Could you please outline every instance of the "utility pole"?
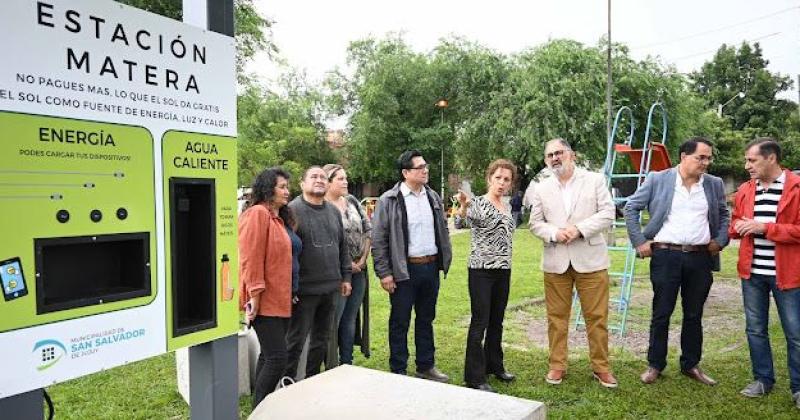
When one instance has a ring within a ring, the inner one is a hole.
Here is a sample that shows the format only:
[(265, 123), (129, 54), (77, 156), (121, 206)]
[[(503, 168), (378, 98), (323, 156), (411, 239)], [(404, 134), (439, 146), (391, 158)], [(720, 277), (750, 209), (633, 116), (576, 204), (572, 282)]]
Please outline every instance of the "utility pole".
[[(445, 144), (442, 140), (440, 151), (440, 179), (441, 199), (445, 200), (444, 196), (445, 188), (445, 178), (444, 155), (444, 150)], [(433, 105), (438, 108), (439, 108), (440, 112), (441, 121), (440, 125), (444, 126), (444, 111), (449, 105), (448, 99), (442, 97)]]
[(798, 98), (798, 114), (800, 114), (800, 74), (798, 74), (797, 76), (797, 80)]
[(612, 77), (611, 58), (612, 54), (611, 50), (612, 46), (611, 41), (611, 0), (607, 0), (607, 5), (608, 9), (607, 16), (607, 75), (606, 101), (607, 109), (607, 139), (609, 139), (611, 135), (612, 113)]

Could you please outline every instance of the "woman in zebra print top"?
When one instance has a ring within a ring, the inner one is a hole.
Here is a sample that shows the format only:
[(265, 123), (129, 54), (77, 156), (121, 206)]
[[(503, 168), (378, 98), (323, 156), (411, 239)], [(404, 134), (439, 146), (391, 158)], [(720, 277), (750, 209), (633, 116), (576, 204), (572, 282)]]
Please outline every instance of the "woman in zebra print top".
[(488, 391), (494, 391), (487, 381), (487, 375), (492, 374), (502, 381), (511, 382), (515, 376), (505, 370), (501, 345), (504, 315), (508, 299), (511, 268), (512, 241), (515, 224), (509, 208), (502, 202), (502, 197), (510, 191), (516, 178), (516, 167), (508, 160), (498, 159), (491, 163), (487, 170), (487, 194), (470, 200), (462, 190), (458, 192), (459, 214), (471, 223), (471, 249), (468, 265), (468, 282), (472, 315), (467, 340), (464, 380), (468, 387)]

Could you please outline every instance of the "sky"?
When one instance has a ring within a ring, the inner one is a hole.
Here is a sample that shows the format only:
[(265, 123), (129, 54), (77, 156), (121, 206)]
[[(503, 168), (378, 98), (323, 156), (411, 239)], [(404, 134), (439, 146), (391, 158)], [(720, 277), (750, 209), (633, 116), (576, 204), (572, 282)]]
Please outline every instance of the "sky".
[[(430, 52), (442, 37), (458, 35), (508, 55), (556, 38), (568, 38), (593, 46), (607, 31), (607, 0), (493, 0), (489, 1), (421, 0), (388, 1), (344, 0), (254, 0), (261, 15), (274, 19), (273, 38), (289, 66), (304, 70), (311, 81), (321, 81), (326, 72), (338, 66), (346, 71), (346, 50), (349, 42), (370, 36), (381, 37), (390, 32), (401, 32), (411, 47), (420, 52)], [(759, 42), (771, 71), (791, 76), (794, 81), (793, 90), (780, 96), (798, 102), (797, 79), (800, 72), (800, 0), (673, 0), (668, 2), (648, 0), (611, 0), (611, 41), (628, 44), (635, 59), (656, 56), (665, 64), (672, 64), (683, 74), (699, 69), (705, 61), (709, 61), (722, 43), (737, 45), (744, 41)], [(262, 54), (247, 68), (267, 82), (281, 71)]]

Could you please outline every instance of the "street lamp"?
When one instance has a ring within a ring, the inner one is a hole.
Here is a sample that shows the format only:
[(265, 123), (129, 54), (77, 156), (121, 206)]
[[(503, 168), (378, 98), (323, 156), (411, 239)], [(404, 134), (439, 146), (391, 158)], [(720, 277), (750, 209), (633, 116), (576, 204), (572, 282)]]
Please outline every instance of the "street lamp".
[(744, 98), (746, 94), (742, 91), (740, 91), (723, 104), (719, 104), (717, 110), (717, 114), (719, 118), (722, 118), (722, 112), (723, 108), (737, 98)]
[[(444, 141), (442, 141), (440, 152), (441, 152), (440, 159), (440, 169), (441, 195), (441, 199), (444, 200), (444, 188), (445, 184), (444, 177)], [(443, 126), (444, 124), (443, 114), (446, 107), (447, 108), (449, 104), (448, 100), (444, 98), (440, 98), (434, 105), (440, 109), (441, 123)]]

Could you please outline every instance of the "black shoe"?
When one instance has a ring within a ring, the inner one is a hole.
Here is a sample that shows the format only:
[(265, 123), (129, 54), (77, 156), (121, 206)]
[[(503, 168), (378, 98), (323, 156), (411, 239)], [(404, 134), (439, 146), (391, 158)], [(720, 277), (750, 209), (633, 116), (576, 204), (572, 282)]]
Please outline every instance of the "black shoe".
[(487, 383), (484, 383), (480, 384), (467, 384), (467, 387), (478, 390), (488, 392), (496, 393), (496, 391)]
[(449, 377), (440, 371), (435, 367), (431, 367), (430, 369), (420, 372), (419, 370), (416, 374), (416, 377), (420, 378), (444, 383), (448, 382)]
[(499, 380), (503, 382), (511, 382), (515, 380), (516, 376), (510, 372), (504, 371), (500, 373), (494, 373), (494, 376)]

